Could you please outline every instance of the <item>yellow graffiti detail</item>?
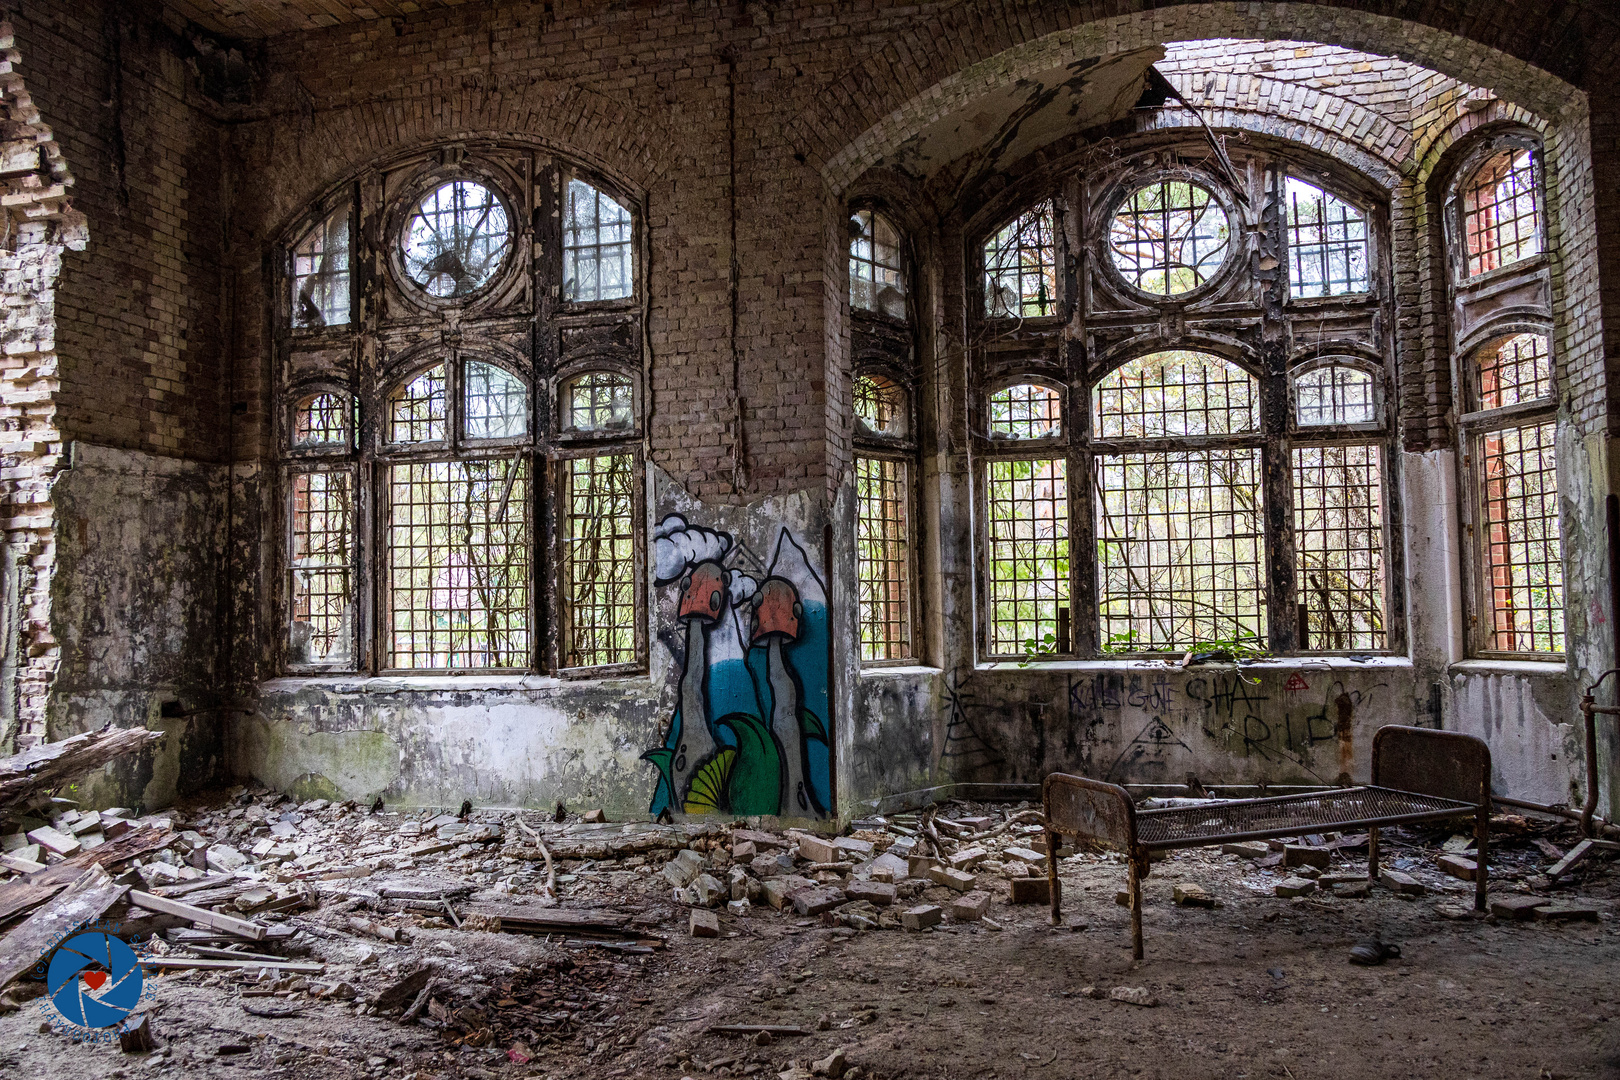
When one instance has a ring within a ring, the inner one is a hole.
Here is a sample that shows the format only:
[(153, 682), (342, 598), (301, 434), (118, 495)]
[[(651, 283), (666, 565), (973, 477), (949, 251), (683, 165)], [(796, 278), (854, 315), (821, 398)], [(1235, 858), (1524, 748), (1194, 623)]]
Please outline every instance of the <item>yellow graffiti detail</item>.
[(731, 748), (724, 748), (692, 777), (684, 805), (684, 812), (700, 814), (720, 812), (723, 808), (724, 793), (726, 792), (730, 773), (736, 757), (736, 751)]

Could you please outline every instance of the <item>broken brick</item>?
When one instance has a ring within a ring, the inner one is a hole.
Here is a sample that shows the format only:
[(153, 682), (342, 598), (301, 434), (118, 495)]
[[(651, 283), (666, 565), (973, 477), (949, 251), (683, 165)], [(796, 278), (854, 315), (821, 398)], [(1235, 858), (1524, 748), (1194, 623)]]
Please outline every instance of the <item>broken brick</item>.
[(1010, 878), (1010, 898), (1012, 903), (1019, 904), (1048, 903), (1050, 899), (1049, 880), (1045, 877)]
[(920, 905), (906, 910), (901, 913), (901, 923), (904, 929), (911, 930), (922, 930), (940, 924), (943, 920), (943, 910), (937, 906), (931, 905)]

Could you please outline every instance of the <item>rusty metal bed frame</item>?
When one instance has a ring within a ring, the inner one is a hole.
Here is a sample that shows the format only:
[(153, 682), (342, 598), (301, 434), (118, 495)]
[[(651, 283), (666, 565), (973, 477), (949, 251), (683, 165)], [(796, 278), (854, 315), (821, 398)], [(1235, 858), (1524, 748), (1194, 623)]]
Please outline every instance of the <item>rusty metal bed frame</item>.
[[(1313, 793), (1155, 810), (1138, 810), (1131, 796), (1120, 786), (1062, 773), (1048, 775), (1042, 791), (1048, 853), (1057, 853), (1065, 835), (1121, 849), (1126, 853), (1134, 958), (1143, 958), (1141, 883), (1149, 873), (1150, 852), (1353, 828), (1369, 828), (1369, 880), (1379, 877), (1378, 829), (1383, 826), (1473, 817), (1477, 851), (1475, 908), (1486, 910), (1491, 765), (1489, 748), (1482, 739), (1461, 733), (1392, 725), (1380, 728), (1374, 736), (1371, 785)], [(1052, 923), (1062, 923), (1061, 894), (1056, 857), (1047, 858)]]

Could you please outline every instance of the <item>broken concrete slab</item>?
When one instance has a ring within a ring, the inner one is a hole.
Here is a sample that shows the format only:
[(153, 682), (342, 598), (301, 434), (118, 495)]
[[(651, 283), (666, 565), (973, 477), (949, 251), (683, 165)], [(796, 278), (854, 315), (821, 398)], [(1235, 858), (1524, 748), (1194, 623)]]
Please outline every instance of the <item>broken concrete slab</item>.
[(59, 855), (68, 856), (79, 852), (82, 846), (78, 840), (49, 826), (44, 826), (30, 831), (26, 835), (27, 840)]
[(1514, 895), (1499, 897), (1491, 897), (1489, 903), (1490, 912), (1499, 919), (1511, 921), (1528, 921), (1534, 919), (1534, 912), (1537, 907), (1546, 906), (1551, 902), (1545, 897), (1530, 895)]
[(928, 878), (936, 883), (959, 892), (967, 892), (974, 886), (976, 879), (973, 874), (945, 866), (935, 865), (928, 870), (927, 874)]
[(950, 909), (952, 917), (960, 921), (976, 921), (982, 918), (988, 910), (992, 899), (990, 893), (974, 889), (953, 901)]
[(1274, 889), (1275, 895), (1282, 898), (1289, 898), (1309, 895), (1317, 890), (1317, 883), (1311, 879), (1295, 876), (1291, 876), (1278, 883)]
[(1296, 845), (1286, 845), (1283, 851), (1283, 866), (1287, 868), (1309, 866), (1324, 870), (1329, 866), (1331, 853), (1328, 849)]
[(901, 924), (904, 929), (917, 931), (938, 925), (943, 922), (943, 910), (937, 906), (931, 905), (919, 905), (901, 912)]
[(1442, 872), (1465, 881), (1474, 881), (1477, 873), (1477, 864), (1474, 860), (1458, 854), (1448, 854), (1440, 857), (1437, 861), (1437, 866)]
[(1215, 908), (1218, 903), (1214, 896), (1201, 886), (1190, 883), (1174, 885), (1173, 894), (1175, 905), (1184, 907)]
[(782, 875), (766, 880), (763, 885), (763, 894), (766, 901), (773, 909), (779, 910), (786, 906), (791, 906), (789, 896), (798, 889), (815, 887), (816, 883), (811, 879), (796, 875)]
[(1601, 907), (1596, 903), (1574, 900), (1557, 900), (1534, 908), (1534, 921), (1553, 923), (1579, 921), (1596, 922), (1600, 920)]
[(1413, 877), (1400, 871), (1386, 868), (1381, 868), (1379, 880), (1384, 886), (1401, 895), (1422, 896), (1426, 890), (1422, 884)]
[(703, 870), (704, 860), (700, 854), (689, 849), (683, 849), (676, 852), (674, 857), (663, 866), (663, 877), (676, 888), (683, 888), (692, 884)]
[(827, 863), (840, 861), (842, 856), (838, 846), (821, 838), (805, 834), (797, 834), (799, 859), (815, 863)]
[(832, 909), (845, 902), (846, 898), (844, 891), (830, 887), (813, 887), (796, 890), (789, 896), (795, 913), (801, 916), (813, 916)]
[(1109, 993), (1108, 1000), (1135, 1005), (1143, 1007), (1154, 1007), (1158, 1005), (1158, 999), (1145, 987), (1122, 987), (1114, 987)]
[(879, 907), (887, 907), (893, 904), (897, 898), (896, 885), (874, 881), (853, 881), (845, 889), (845, 894), (849, 899), (869, 902)]
[(1258, 859), (1266, 857), (1270, 852), (1269, 846), (1262, 841), (1224, 843), (1221, 848), (1222, 854), (1230, 854), (1249, 859)]
[(953, 869), (966, 871), (985, 861), (988, 857), (987, 849), (977, 846), (973, 846), (961, 850), (947, 857), (946, 862), (949, 867)]

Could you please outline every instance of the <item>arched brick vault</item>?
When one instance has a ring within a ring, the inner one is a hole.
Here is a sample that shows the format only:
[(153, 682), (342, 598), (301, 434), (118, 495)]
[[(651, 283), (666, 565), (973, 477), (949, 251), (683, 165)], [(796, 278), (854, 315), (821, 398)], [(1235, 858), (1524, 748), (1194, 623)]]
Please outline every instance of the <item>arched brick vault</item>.
[(436, 77), (355, 100), (336, 99), (309, 109), (290, 140), (275, 123), (241, 125), (235, 137), (244, 172), (255, 176), (256, 214), (239, 224), (261, 241), (298, 216), (313, 197), (370, 163), (421, 145), (466, 139), (516, 136), (535, 140), (644, 192), (665, 176), (672, 162), (657, 151), (658, 119), (579, 84), (534, 79), (513, 87), (507, 79), (491, 87), (455, 85)]
[[(1003, 0), (950, 11), (861, 58), (831, 82), (792, 127), (801, 151), (820, 165), (824, 180), (835, 193), (930, 124), (991, 91), (1074, 60), (1110, 55), (1159, 44), (1220, 38), (1317, 41), (1397, 57), (1494, 90), (1545, 117), (1555, 117), (1570, 104), (1571, 94), (1594, 62), (1606, 62), (1617, 46), (1614, 19), (1587, 8), (1581, 25), (1571, 5), (1536, 8), (1508, 0), (1492, 7), (1502, 21), (1452, 12), (1438, 4), (1388, 3), (1366, 6), (1389, 10), (1389, 15), (1320, 3), (1184, 3), (1126, 15), (1111, 14), (1119, 5), (1096, 3), (1043, 6), (1037, 11)], [(1413, 20), (1427, 14), (1434, 25)]]

